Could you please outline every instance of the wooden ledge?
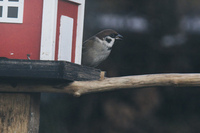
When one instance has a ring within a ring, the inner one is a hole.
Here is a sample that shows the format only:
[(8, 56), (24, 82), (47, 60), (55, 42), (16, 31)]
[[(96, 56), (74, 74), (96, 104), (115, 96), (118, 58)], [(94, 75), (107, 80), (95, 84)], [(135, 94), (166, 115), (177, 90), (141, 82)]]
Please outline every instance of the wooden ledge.
[(31, 60), (9, 59), (0, 59), (0, 78), (8, 78), (27, 79), (52, 80), (58, 80), (77, 81), (98, 80), (102, 79), (102, 75), (101, 70), (72, 63), (64, 61), (51, 61)]

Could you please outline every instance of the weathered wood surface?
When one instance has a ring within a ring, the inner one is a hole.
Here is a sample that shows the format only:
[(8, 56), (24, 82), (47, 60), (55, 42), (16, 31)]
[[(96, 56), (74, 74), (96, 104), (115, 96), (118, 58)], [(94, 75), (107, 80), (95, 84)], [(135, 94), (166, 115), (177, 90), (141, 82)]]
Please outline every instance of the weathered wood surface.
[(36, 94), (32, 93), (33, 94), (23, 93), (0, 93), (0, 132), (3, 133), (38, 133), (39, 131), (39, 101), (38, 97), (40, 97), (40, 94)]
[(12, 78), (23, 78), (42, 79), (47, 79), (64, 80), (75, 81), (94, 80), (99, 80), (101, 71), (98, 69), (83, 66), (68, 62), (64, 61), (51, 61), (31, 60), (27, 60), (9, 59), (0, 59), (0, 78), (7, 78), (5, 77)]
[(165, 86), (183, 87), (188, 86), (200, 86), (200, 74), (152, 74), (151, 75), (147, 75), (127, 76), (123, 77), (107, 78), (103, 79), (105, 80), (85, 81), (75, 81), (70, 83), (66, 83), (64, 82), (59, 84), (41, 83), (18, 83), (14, 86), (10, 84), (6, 83), (0, 83), (0, 91), (5, 92), (51, 92), (66, 93), (70, 93), (78, 96), (84, 94), (94, 92), (99, 92), (113, 90), (117, 89), (136, 88), (148, 87)]
[(29, 118), (28, 133), (39, 133), (40, 116), (40, 95), (42, 94), (38, 93), (32, 93), (30, 96), (30, 111), (29, 116), (30, 114)]

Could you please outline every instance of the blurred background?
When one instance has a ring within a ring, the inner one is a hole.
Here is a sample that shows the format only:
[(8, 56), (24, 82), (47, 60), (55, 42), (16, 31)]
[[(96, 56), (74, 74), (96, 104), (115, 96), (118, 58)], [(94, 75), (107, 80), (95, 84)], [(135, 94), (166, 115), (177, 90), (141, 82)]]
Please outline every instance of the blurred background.
[[(98, 67), (102, 70), (107, 71), (107, 76), (111, 77), (116, 76), (137, 75), (144, 74), (167, 73), (200, 73), (200, 0), (116, 0), (86, 0), (84, 31), (84, 41), (103, 29), (110, 28), (115, 30), (125, 37), (123, 41), (117, 42), (112, 51), (111, 56), (103, 63)], [(193, 87), (183, 88), (162, 87), (158, 88), (130, 89), (88, 94), (77, 98), (67, 94), (42, 94), (40, 133), (162, 133), (195, 133), (200, 132), (200, 89)]]

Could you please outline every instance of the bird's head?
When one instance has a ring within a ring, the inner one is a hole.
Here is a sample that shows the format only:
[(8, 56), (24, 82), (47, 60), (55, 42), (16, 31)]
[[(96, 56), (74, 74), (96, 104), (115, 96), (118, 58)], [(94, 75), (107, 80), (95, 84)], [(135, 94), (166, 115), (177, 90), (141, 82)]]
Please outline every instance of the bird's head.
[(96, 38), (97, 36), (103, 43), (104, 44), (109, 48), (111, 49), (116, 39), (117, 40), (122, 40), (123, 36), (118, 33), (115, 31), (111, 29), (106, 29), (96, 34)]

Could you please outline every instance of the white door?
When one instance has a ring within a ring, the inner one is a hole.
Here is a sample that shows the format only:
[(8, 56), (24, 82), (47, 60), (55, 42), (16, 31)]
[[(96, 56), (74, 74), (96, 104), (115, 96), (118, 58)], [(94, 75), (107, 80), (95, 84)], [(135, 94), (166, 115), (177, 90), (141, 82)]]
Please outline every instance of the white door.
[(71, 62), (72, 52), (72, 44), (73, 28), (73, 18), (71, 18), (63, 15), (61, 16), (60, 25), (60, 30), (58, 52), (58, 60), (67, 61)]

